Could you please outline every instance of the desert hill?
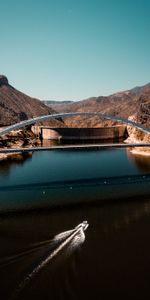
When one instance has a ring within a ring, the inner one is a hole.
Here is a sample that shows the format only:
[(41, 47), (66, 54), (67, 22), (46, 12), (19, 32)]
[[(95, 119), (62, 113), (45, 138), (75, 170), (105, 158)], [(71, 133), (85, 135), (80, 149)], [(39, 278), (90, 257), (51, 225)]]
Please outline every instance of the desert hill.
[[(94, 97), (84, 100), (76, 102), (70, 103), (64, 103), (60, 104), (50, 105), (51, 108), (59, 112), (85, 112), (83, 111), (90, 112), (99, 112), (103, 114), (108, 114), (116, 116), (121, 116), (125, 118), (130, 118), (128, 117), (133, 116), (138, 119), (139, 122), (147, 125), (149, 119), (150, 113), (150, 83), (149, 83), (141, 87), (136, 87), (130, 90), (125, 91), (116, 93), (109, 96), (105, 96)], [(114, 122), (100, 120), (99, 117), (75, 117), (73, 118), (66, 118), (65, 123), (69, 126), (74, 127), (94, 127), (105, 126), (115, 124)], [(146, 118), (145, 116), (145, 110), (148, 110)]]
[[(140, 95), (139, 98), (137, 102), (137, 109), (135, 113), (128, 118), (138, 123), (140, 123), (145, 127), (150, 128), (150, 86), (147, 85), (147, 86), (143, 92), (141, 93), (140, 91)], [(136, 129), (130, 128), (128, 128), (128, 130), (130, 138), (129, 138), (131, 141), (138, 140), (145, 142), (149, 142), (150, 144), (150, 136), (149, 134), (145, 134)], [(148, 150), (149, 152), (149, 149)]]
[[(0, 126), (6, 126), (21, 121), (37, 116), (49, 114), (56, 113), (53, 109), (47, 106), (39, 100), (30, 97), (19, 91), (10, 85), (6, 76), (2, 75), (0, 75)], [(55, 126), (60, 127), (65, 125), (60, 121), (58, 120), (53, 120), (51, 121), (47, 121), (51, 126)]]

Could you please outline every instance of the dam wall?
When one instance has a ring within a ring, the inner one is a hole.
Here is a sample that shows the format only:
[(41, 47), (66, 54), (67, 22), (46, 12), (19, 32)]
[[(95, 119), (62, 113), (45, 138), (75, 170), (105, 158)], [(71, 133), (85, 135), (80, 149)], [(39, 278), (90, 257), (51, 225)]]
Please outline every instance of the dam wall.
[(40, 134), (40, 135), (42, 139), (51, 140), (103, 140), (114, 139), (125, 138), (127, 135), (127, 131), (126, 126), (122, 125), (120, 126), (105, 127), (93, 128), (57, 128), (32, 126), (32, 131), (36, 134)]

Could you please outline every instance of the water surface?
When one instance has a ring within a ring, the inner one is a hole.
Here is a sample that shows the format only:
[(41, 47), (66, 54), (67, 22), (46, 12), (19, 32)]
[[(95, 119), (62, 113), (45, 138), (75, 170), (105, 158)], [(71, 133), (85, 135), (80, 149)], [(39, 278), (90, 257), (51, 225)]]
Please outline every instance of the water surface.
[[(32, 157), (19, 162), (3, 162), (0, 166), (0, 205), (1, 211), (0, 220), (0, 295), (2, 300), (13, 299), (29, 300), (34, 299), (70, 300), (91, 299), (109, 299), (113, 297), (117, 299), (147, 299), (150, 295), (149, 285), (150, 221), (150, 200), (149, 196), (150, 188), (150, 161), (148, 157), (144, 158), (132, 156), (127, 150), (114, 149), (107, 151), (51, 151), (35, 153)], [(87, 220), (89, 224), (84, 241), (80, 236), (76, 236), (74, 241), (69, 243), (52, 259), (48, 259), (62, 241), (57, 235), (72, 229), (83, 220)], [(42, 261), (47, 261), (43, 268), (39, 268)], [(34, 276), (30, 276), (35, 269), (39, 271)]]
[(132, 158), (127, 149), (117, 149), (101, 150), (60, 150), (33, 153), (33, 156), (18, 162), (3, 162), (0, 167), (0, 211), (9, 210), (54, 207), (75, 204), (95, 202), (101, 203), (106, 201), (119, 200), (120, 198), (135, 198), (149, 195), (150, 189), (150, 176), (149, 174), (150, 164), (146, 163), (147, 168), (140, 166), (145, 164), (136, 157), (136, 160)]

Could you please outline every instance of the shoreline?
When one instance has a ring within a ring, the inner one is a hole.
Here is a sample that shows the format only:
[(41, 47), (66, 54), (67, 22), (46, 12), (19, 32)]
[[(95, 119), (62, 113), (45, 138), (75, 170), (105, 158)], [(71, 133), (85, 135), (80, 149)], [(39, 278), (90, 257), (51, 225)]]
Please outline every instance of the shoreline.
[[(133, 148), (129, 150), (133, 155), (148, 156), (146, 157), (150, 156), (150, 148), (144, 147), (138, 147), (140, 148), (136, 147), (133, 147)], [(143, 142), (144, 141), (141, 141), (135, 138), (131, 138), (130, 135), (125, 141), (125, 143), (129, 144), (130, 143), (134, 143), (139, 144)]]
[(135, 155), (148, 156), (150, 156), (150, 149), (148, 150), (147, 148), (139, 149), (134, 149), (136, 148), (132, 149), (132, 151), (130, 148), (130, 152)]
[[(23, 160), (25, 156), (31, 155), (29, 156), (31, 156), (34, 151), (47, 150), (52, 150), (59, 149), (57, 150), (73, 149), (71, 148), (78, 149), (83, 148), (96, 149), (104, 149), (110, 147), (110, 148), (121, 147), (129, 147), (129, 151), (134, 155), (146, 156), (150, 156), (150, 144), (146, 146), (147, 143), (145, 143), (133, 137), (129, 137), (121, 143), (115, 143), (114, 144), (113, 139), (111, 144), (105, 143), (107, 144), (101, 143), (85, 144), (83, 145), (82, 143), (77, 145), (76, 144), (68, 145), (62, 145), (47, 147), (41, 147), (39, 140), (35, 139), (35, 137), (31, 136), (28, 140), (28, 142), (24, 148), (23, 145), (23, 140), (21, 137), (17, 142), (16, 138), (14, 141), (13, 139), (9, 141), (8, 145), (0, 148), (0, 150), (7, 150), (4, 153), (0, 151), (0, 162), (10, 160)], [(139, 148), (138, 146), (139, 143)]]
[(9, 153), (5, 154), (7, 153), (3, 154), (5, 153), (0, 153), (0, 162), (7, 161), (16, 161), (14, 160), (20, 161), (24, 159), (24, 157), (30, 156), (33, 154), (30, 152), (26, 152), (24, 153), (20, 152), (17, 152), (13, 153)]

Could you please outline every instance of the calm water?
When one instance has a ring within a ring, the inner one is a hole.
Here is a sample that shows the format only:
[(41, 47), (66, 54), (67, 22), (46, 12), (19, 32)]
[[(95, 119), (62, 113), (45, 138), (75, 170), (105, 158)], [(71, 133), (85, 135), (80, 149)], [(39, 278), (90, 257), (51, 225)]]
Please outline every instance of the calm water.
[[(117, 299), (147, 299), (150, 294), (149, 285), (150, 245), (150, 203), (149, 199), (150, 185), (150, 161), (149, 157), (134, 156), (128, 151), (118, 149), (106, 151), (53, 151), (36, 153), (31, 157), (18, 162), (3, 162), (0, 166), (0, 205), (1, 209), (0, 224), (0, 299), (80, 299), (109, 299), (113, 296)], [(68, 232), (84, 220), (88, 220), (89, 226), (85, 232), (85, 242), (82, 235), (78, 234), (63, 246), (64, 242), (68, 236)], [(9, 208), (16, 211), (10, 214)]]

